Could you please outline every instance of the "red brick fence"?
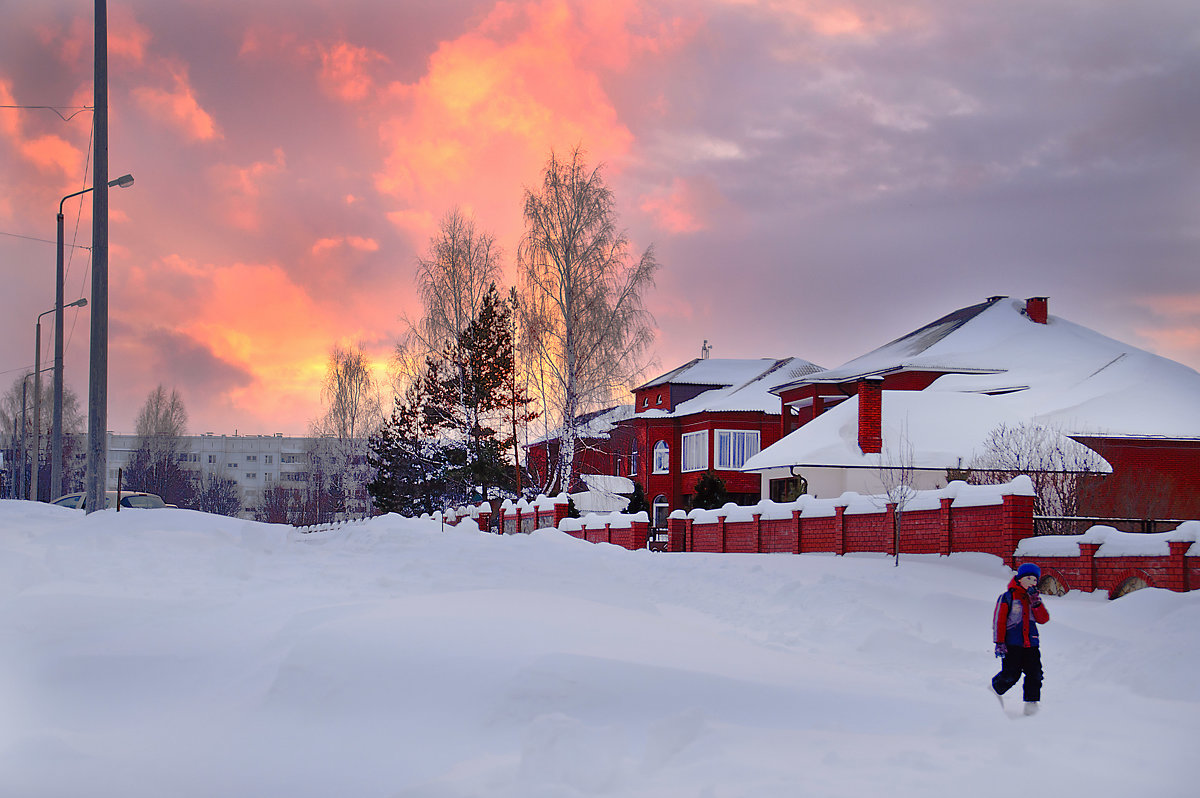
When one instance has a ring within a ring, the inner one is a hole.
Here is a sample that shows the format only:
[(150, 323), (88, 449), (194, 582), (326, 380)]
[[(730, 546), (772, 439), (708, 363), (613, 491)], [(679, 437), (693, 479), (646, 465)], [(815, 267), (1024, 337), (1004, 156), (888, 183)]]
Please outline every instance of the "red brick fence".
[[(1040, 564), (1048, 592), (1107, 590), (1112, 597), (1146, 586), (1182, 591), (1200, 588), (1200, 521), (1191, 521), (1170, 532), (1154, 534), (1125, 533), (1100, 525), (1079, 536), (1033, 537), (1034, 490), (1028, 477), (1020, 476), (1008, 484), (976, 486), (956, 481), (941, 489), (915, 492), (902, 507), (884, 497), (847, 493), (833, 500), (803, 496), (791, 503), (762, 502), (750, 508), (729, 504), (718, 510), (674, 511), (668, 521), (668, 552), (827, 553), (879, 552), (912, 554), (991, 553), (1013, 567), (1030, 560)], [(650, 529), (646, 514), (594, 514), (578, 519), (567, 518), (567, 496), (502, 503), (496, 525), (501, 534), (526, 533), (549, 526), (580, 539), (637, 549), (646, 548)], [(489, 528), (492, 509), (487, 505), (448, 512), (445, 520), (473, 518), (483, 531)]]
[(1041, 567), (1044, 592), (1059, 594), (1072, 590), (1092, 591), (1105, 589), (1113, 599), (1142, 587), (1156, 587), (1182, 592), (1200, 588), (1200, 521), (1189, 521), (1170, 531), (1150, 534), (1121, 532), (1109, 526), (1094, 526), (1082, 535), (1031, 538), (1021, 541), (1015, 552), (1015, 560), (1019, 563), (1033, 561)]

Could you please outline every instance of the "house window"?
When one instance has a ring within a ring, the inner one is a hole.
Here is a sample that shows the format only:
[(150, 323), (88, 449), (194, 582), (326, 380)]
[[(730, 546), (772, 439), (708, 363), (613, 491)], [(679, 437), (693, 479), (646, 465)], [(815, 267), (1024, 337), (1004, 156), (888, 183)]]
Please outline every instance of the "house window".
[(665, 495), (660, 494), (654, 499), (653, 506), (653, 524), (655, 528), (666, 528), (670, 508), (669, 503)]
[(635, 439), (632, 443), (630, 463), (630, 475), (634, 476), (638, 475), (638, 463), (639, 455), (637, 443)]
[(661, 405), (663, 400), (663, 396), (661, 393), (657, 395), (657, 405)]
[(653, 453), (653, 473), (670, 473), (669, 445), (664, 441), (659, 440), (654, 446)]
[(647, 396), (643, 398), (643, 407), (648, 407), (649, 405), (649, 397)]
[(708, 430), (684, 434), (681, 441), (682, 445), (682, 468), (684, 472), (704, 470), (708, 467)]
[(760, 442), (760, 433), (756, 431), (740, 431), (722, 430), (717, 432), (716, 447), (716, 468), (731, 470), (740, 469), (748, 458), (759, 452)]

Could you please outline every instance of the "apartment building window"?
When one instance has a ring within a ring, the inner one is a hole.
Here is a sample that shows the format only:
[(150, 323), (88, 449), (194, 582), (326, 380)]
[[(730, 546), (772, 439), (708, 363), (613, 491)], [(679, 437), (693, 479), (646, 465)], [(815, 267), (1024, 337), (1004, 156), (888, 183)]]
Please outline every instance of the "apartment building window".
[(670, 473), (669, 446), (666, 441), (659, 440), (654, 446), (653, 453), (653, 473)]
[(255, 455), (247, 455), (245, 459), (246, 459), (246, 462), (257, 462), (259, 456)]
[(208, 464), (215, 464), (216, 462), (216, 455), (212, 454), (208, 454)]
[(268, 454), (264, 456), (264, 464), (273, 464), (273, 455)]
[(257, 480), (257, 472), (247, 472), (245, 476), (247, 480)]
[(293, 454), (285, 454), (281, 456), (281, 463), (287, 464), (292, 463), (298, 462), (297, 455)]
[(682, 471), (686, 472), (704, 470), (708, 468), (708, 430), (684, 434), (681, 441), (682, 447)]
[(717, 469), (740, 469), (749, 458), (760, 451), (760, 432), (754, 431), (719, 430), (716, 441)]
[(267, 483), (271, 483), (273, 480), (273, 474), (269, 472), (264, 474), (264, 481)]

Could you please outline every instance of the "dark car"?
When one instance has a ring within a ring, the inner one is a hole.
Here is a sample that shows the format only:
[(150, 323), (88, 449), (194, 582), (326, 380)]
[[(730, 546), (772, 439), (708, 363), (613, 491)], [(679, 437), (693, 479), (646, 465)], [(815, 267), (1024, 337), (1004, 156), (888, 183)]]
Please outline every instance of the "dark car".
[[(143, 492), (129, 492), (121, 491), (119, 504), (120, 508), (154, 509), (167, 507), (161, 496)], [(63, 496), (51, 503), (73, 509), (85, 509), (86, 503), (86, 493), (71, 493)], [(114, 507), (117, 503), (118, 491), (106, 491), (106, 509)]]

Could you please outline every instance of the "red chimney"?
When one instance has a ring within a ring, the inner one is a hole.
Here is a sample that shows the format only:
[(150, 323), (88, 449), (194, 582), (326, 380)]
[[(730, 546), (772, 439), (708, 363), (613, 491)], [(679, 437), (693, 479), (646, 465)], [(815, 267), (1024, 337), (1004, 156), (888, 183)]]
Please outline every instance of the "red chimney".
[(1039, 324), (1047, 324), (1048, 316), (1048, 297), (1033, 297), (1026, 300), (1026, 313), (1030, 320)]
[(861, 380), (857, 387), (859, 423), (858, 436), (859, 448), (865, 454), (881, 452), (882, 444), (881, 426), (882, 412), (881, 405), (883, 380), (874, 378)]

